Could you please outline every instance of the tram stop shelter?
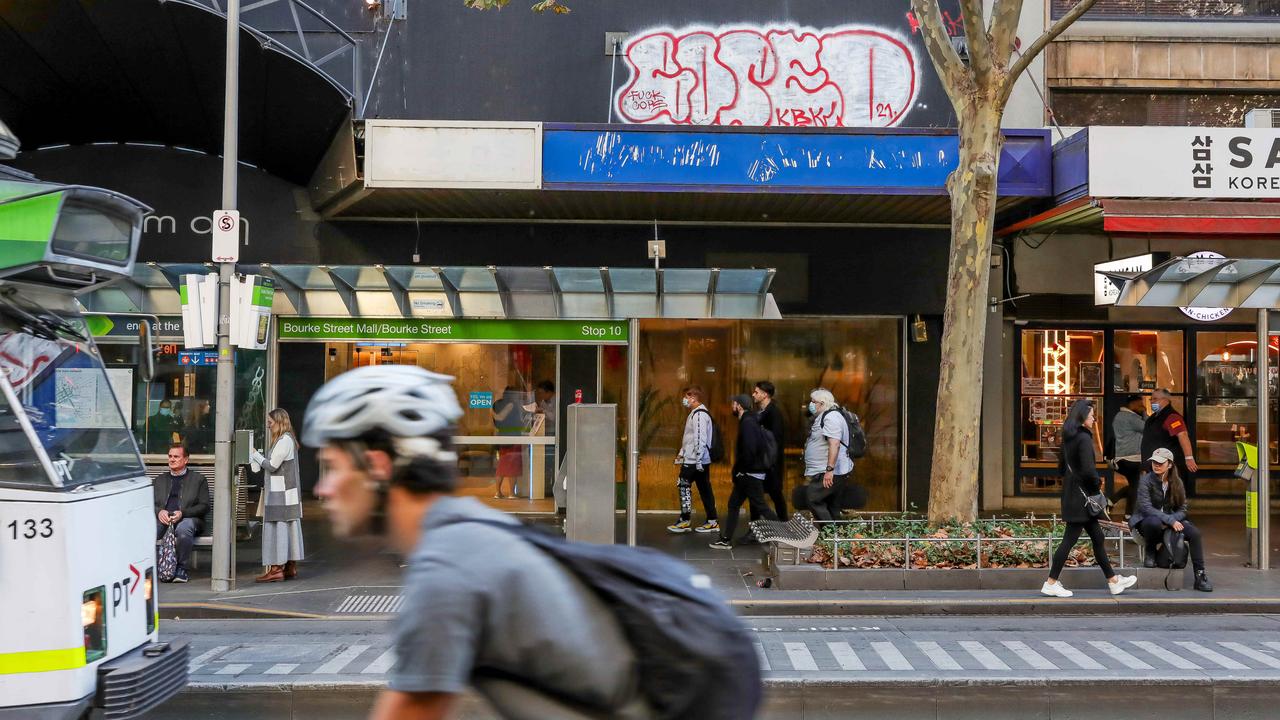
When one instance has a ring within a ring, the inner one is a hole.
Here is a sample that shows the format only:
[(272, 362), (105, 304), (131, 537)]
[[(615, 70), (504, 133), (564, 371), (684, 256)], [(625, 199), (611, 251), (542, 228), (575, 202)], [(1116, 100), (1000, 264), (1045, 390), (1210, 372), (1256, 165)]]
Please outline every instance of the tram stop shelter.
[(1275, 448), (1269, 421), (1274, 418), (1271, 383), (1260, 380), (1274, 377), (1268, 352), (1264, 351), (1280, 333), (1280, 266), (1280, 260), (1257, 258), (1226, 258), (1174, 257), (1146, 271), (1134, 272), (1096, 271), (1118, 289), (1114, 304), (1120, 307), (1168, 308), (1189, 307), (1206, 307), (1257, 311), (1257, 347), (1260, 351), (1254, 353), (1258, 381), (1257, 402), (1257, 448), (1261, 449), (1246, 500), (1246, 526), (1251, 532), (1251, 566), (1265, 571), (1270, 567), (1269, 550), (1271, 493), (1269, 483), (1269, 456), (1274, 457)]

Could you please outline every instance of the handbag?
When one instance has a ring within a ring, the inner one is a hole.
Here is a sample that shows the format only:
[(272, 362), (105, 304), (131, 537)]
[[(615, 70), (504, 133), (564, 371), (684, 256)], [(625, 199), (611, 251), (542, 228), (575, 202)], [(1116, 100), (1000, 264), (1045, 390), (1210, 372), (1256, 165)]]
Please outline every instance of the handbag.
[[(1087, 494), (1080, 486), (1076, 487), (1084, 498), (1084, 503), (1086, 511), (1091, 518), (1095, 519), (1099, 519), (1107, 516), (1108, 499), (1103, 491), (1093, 495)], [(1072, 467), (1070, 461), (1064, 457), (1069, 472), (1073, 475), (1077, 475)]]
[(162, 582), (171, 582), (177, 574), (176, 538), (173, 526), (169, 525), (159, 543), (157, 554), (157, 571), (158, 579)]

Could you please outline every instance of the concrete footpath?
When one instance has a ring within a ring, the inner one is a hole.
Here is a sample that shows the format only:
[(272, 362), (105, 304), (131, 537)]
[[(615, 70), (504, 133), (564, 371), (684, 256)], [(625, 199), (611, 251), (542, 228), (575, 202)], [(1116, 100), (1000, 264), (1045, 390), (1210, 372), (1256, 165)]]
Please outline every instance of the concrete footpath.
[[(1072, 617), (1033, 615), (1021, 617), (910, 617), (750, 618), (748, 622), (766, 684), (767, 706), (760, 718), (876, 718), (880, 720), (966, 718), (1035, 720), (1095, 716), (1130, 719), (1273, 718), (1280, 703), (1280, 615)], [(363, 718), (395, 661), (385, 623), (373, 621), (165, 621), (161, 632), (192, 641), (190, 688), (151, 716), (155, 718)], [(459, 718), (494, 718), (480, 699), (468, 695)]]
[[(1092, 615), (1118, 613), (1280, 613), (1280, 571), (1260, 572), (1244, 567), (1243, 536), (1238, 530), (1238, 518), (1222, 516), (1206, 518), (1207, 562), (1216, 590), (1212, 593), (1194, 592), (1188, 567), (1182, 591), (1134, 590), (1114, 598), (1105, 591), (1101, 573), (1091, 568), (1062, 578), (1077, 594), (1071, 599), (1045, 598), (1033, 590), (949, 591), (792, 591), (756, 587), (763, 574), (760, 546), (743, 546), (726, 552), (707, 547), (716, 536), (691, 533), (676, 535), (665, 532), (666, 516), (642, 515), (640, 543), (674, 554), (702, 570), (742, 615), (865, 615), (1074, 613)], [(263, 585), (252, 582), (260, 571), (257, 541), (242, 542), (238, 548), (237, 589), (217, 594), (209, 590), (207, 553), (188, 585), (162, 585), (160, 595), (162, 617), (195, 619), (264, 617), (325, 619), (389, 617), (401, 607), (400, 562), (374, 539), (338, 542), (329, 537), (321, 508), (311, 510), (304, 525), (308, 555), (297, 580)], [(477, 549), (476, 562), (483, 562), (483, 549)], [(1137, 558), (1131, 546), (1125, 557)], [(1280, 557), (1280, 544), (1272, 557)]]

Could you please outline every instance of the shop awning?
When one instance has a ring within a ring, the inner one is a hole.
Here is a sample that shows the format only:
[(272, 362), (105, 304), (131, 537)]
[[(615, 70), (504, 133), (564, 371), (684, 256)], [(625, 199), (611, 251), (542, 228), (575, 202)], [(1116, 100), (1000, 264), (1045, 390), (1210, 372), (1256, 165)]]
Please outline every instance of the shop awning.
[[(769, 289), (776, 271), (772, 269), (665, 268), (481, 267), (264, 265), (241, 265), (237, 271), (271, 276), (276, 286), (273, 314), (284, 316), (315, 317), (495, 318), (504, 319), (781, 318)], [(181, 310), (177, 289), (182, 274), (212, 272), (212, 268), (199, 264), (139, 264), (132, 277), (82, 298), (87, 309), (97, 312), (142, 312), (160, 315), (178, 314)]]
[(1198, 258), (1175, 257), (1145, 272), (1101, 272), (1121, 289), (1115, 303), (1119, 306), (1146, 307), (1190, 307), (1280, 309), (1280, 259)]
[(1194, 200), (1139, 200), (1084, 197), (1072, 200), (1020, 222), (1008, 226), (995, 233), (998, 237), (1023, 232), (1044, 232), (1069, 229), (1124, 234), (1129, 233), (1142, 234), (1238, 236), (1280, 236), (1280, 203), (1267, 202)]

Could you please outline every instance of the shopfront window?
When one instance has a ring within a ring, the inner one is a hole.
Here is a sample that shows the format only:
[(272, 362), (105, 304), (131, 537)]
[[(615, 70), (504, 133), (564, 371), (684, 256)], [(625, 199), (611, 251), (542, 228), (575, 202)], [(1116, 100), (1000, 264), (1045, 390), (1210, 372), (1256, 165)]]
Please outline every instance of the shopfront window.
[[(1105, 331), (1062, 329), (1043, 329), (1023, 331), (1021, 352), (1019, 449), (1022, 466), (1056, 471), (1060, 456), (1062, 424), (1072, 404), (1082, 398), (1093, 399), (1098, 410), (1094, 437), (1099, 440), (1098, 455), (1101, 460), (1101, 438), (1105, 437), (1105, 421), (1103, 414)], [(1060, 477), (1052, 473), (1022, 477), (1022, 492), (1033, 493), (1057, 493), (1060, 489)]]
[(1158, 388), (1164, 388), (1176, 395), (1182, 394), (1185, 375), (1184, 362), (1184, 336), (1181, 330), (1160, 331), (1152, 330), (1116, 330), (1114, 336), (1113, 390), (1118, 393), (1149, 393)]
[[(868, 438), (868, 454), (858, 462), (854, 478), (869, 490), (868, 510), (901, 510), (901, 322), (894, 318), (798, 319), (784, 321), (690, 320), (647, 320), (640, 322), (639, 351), (639, 510), (679, 511), (673, 462), (680, 445), (686, 413), (680, 406), (681, 388), (698, 384), (707, 392), (710, 412), (722, 429), (727, 450), (731, 451), (738, 430), (728, 408), (732, 395), (749, 393), (755, 381), (768, 380), (777, 386), (776, 402), (786, 422), (785, 489), (787, 496), (803, 477), (802, 447), (812, 421), (805, 413), (809, 392), (818, 386), (831, 390), (839, 402), (859, 414)], [(711, 474), (718, 500), (728, 496), (730, 488), (730, 462), (714, 464)]]
[[(1256, 334), (1246, 332), (1200, 331), (1196, 333), (1195, 348), (1197, 363), (1196, 367), (1195, 454), (1200, 467), (1211, 470), (1233, 469), (1238, 463), (1237, 442), (1256, 444), (1258, 379), (1256, 370), (1257, 344)], [(1243, 491), (1243, 481), (1232, 478), (1217, 480), (1204, 479), (1203, 472), (1197, 488), (1201, 494)], [(1274, 394), (1277, 386), (1276, 366), (1278, 355), (1274, 341), (1270, 349), (1271, 373), (1269, 387)], [(1273, 442), (1270, 455), (1273, 465), (1277, 460), (1276, 447)]]

